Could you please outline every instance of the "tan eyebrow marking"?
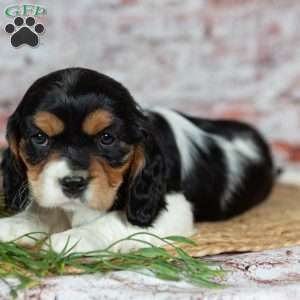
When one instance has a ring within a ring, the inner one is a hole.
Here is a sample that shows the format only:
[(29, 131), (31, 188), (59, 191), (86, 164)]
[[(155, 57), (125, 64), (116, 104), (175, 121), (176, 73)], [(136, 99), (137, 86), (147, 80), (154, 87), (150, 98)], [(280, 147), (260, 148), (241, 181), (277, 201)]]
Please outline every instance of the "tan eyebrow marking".
[(63, 121), (58, 118), (57, 116), (51, 113), (44, 111), (40, 112), (38, 112), (34, 117), (34, 122), (36, 126), (49, 136), (54, 136), (60, 134), (64, 129), (64, 125)]
[(105, 110), (99, 109), (96, 110), (88, 114), (83, 122), (82, 128), (85, 133), (89, 135), (94, 135), (110, 125), (112, 121), (112, 117), (111, 113)]

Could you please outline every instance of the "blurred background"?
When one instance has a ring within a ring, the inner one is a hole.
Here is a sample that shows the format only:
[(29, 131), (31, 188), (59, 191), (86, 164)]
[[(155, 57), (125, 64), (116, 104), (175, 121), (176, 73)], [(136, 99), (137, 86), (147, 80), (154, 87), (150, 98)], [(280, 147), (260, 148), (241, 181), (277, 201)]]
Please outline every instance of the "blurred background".
[(29, 4), (23, 1), (8, 1), (0, 0), (1, 19), (0, 44), (0, 145), (5, 145), (4, 131), (7, 118), (14, 109), (31, 83), (40, 76), (54, 70), (72, 66), (88, 67), (107, 74), (122, 82), (131, 92), (137, 101), (148, 106), (163, 105), (202, 117), (239, 119), (249, 122), (258, 127), (272, 144), (278, 162), (293, 167), (300, 168), (300, 3), (296, 0), (116, 0), (29, 1), (30, 4), (39, 4), (47, 8), (47, 15), (36, 19), (44, 24), (46, 29), (37, 48), (32, 48), (26, 45), (16, 49), (11, 46), (9, 36), (4, 30), (5, 25), (14, 20), (4, 15), (4, 9), (11, 4)]

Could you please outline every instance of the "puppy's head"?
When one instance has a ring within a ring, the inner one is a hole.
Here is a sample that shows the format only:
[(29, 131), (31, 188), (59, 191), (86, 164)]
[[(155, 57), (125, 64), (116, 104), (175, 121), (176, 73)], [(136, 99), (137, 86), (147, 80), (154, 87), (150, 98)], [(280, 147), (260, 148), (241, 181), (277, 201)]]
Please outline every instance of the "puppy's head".
[[(146, 118), (141, 112), (130, 94), (121, 84), (106, 76), (90, 70), (76, 68), (58, 71), (41, 78), (34, 83), (26, 93), (22, 101), (8, 121), (7, 136), (9, 147), (5, 154), (2, 165), (4, 169), (4, 186), (8, 203), (14, 203), (22, 198), (31, 198), (43, 207), (56, 207), (71, 208), (78, 203), (103, 211), (111, 209), (120, 196), (121, 191), (127, 193), (121, 197), (128, 199), (124, 203), (128, 210), (132, 210), (130, 203), (137, 203), (138, 199), (129, 199), (138, 197), (132, 190), (136, 185), (137, 181), (141, 181), (142, 170), (146, 171), (146, 156), (150, 159), (149, 155), (145, 154), (145, 136), (151, 135), (147, 126)], [(134, 214), (139, 208), (135, 208)]]

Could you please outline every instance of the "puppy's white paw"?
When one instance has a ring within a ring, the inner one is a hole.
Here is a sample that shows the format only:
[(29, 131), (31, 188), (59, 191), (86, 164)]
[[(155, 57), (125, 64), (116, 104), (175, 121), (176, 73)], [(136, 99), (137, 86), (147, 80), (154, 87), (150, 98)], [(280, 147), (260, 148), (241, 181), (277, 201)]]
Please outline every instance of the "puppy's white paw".
[[(23, 245), (29, 246), (33, 246), (35, 244), (35, 240), (28, 237), (24, 237), (20, 239), (19, 238), (31, 232), (32, 232), (31, 226), (28, 226), (28, 220), (24, 220), (20, 218), (9, 217), (7, 218), (0, 219), (0, 241), (5, 242), (11, 241), (17, 239), (16, 243)], [(36, 235), (33, 236), (36, 238), (42, 238), (36, 234)]]
[(86, 252), (100, 250), (104, 249), (107, 245), (101, 239), (96, 237), (91, 233), (84, 229), (73, 229), (60, 233), (52, 234), (49, 238), (45, 243), (43, 248), (48, 250), (51, 244), (51, 249), (58, 253), (65, 252), (68, 254), (76, 252)]

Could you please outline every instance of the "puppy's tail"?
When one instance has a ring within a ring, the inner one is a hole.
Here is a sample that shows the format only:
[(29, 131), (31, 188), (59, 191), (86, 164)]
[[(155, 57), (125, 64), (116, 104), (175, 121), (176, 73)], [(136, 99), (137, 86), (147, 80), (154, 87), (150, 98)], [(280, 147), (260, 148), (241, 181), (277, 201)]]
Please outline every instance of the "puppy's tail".
[(275, 178), (276, 176), (276, 181), (280, 183), (289, 185), (298, 186), (300, 187), (300, 169), (297, 170), (293, 169), (286, 169), (278, 168), (276, 171)]

